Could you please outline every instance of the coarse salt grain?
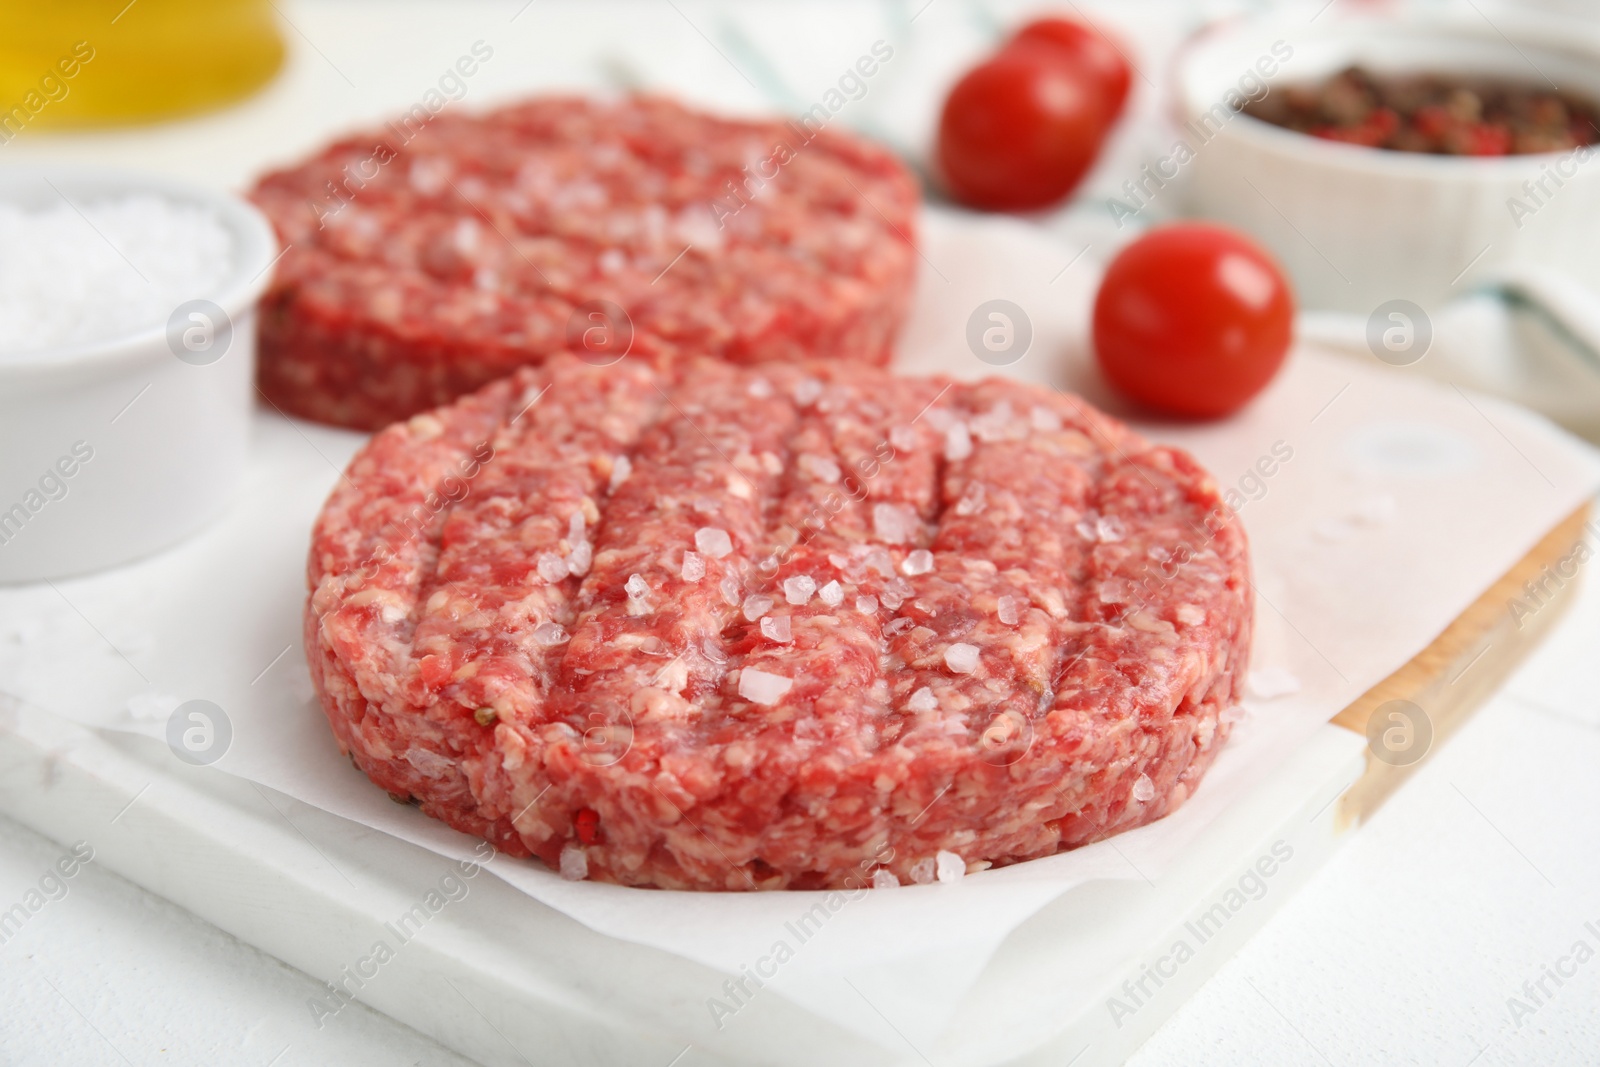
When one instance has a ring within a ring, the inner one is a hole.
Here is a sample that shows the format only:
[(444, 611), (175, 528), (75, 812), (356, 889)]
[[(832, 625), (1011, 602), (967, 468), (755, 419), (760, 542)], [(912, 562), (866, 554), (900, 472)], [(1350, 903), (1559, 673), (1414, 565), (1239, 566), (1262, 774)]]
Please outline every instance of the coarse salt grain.
[(909, 553), (901, 564), (901, 571), (908, 576), (915, 576), (930, 573), (934, 568), (934, 557), (930, 550), (918, 549)]
[(965, 861), (956, 853), (945, 850), (941, 850), (936, 853), (935, 862), (937, 879), (940, 883), (949, 884), (956, 882), (965, 876), (966, 870)]
[(864, 565), (874, 570), (887, 580), (895, 578), (893, 559), (888, 551), (880, 547), (869, 547), (863, 560)]
[(1136, 780), (1131, 791), (1134, 800), (1141, 803), (1147, 802), (1154, 798), (1156, 790), (1152, 781), (1147, 774), (1141, 773)]
[(806, 604), (816, 590), (815, 580), (808, 576), (800, 575), (787, 578), (782, 585), (786, 601), (790, 604), (798, 606)]
[(958, 516), (968, 516), (980, 513), (985, 507), (986, 491), (984, 485), (980, 482), (973, 481), (968, 483), (953, 509)]
[(738, 690), (740, 697), (760, 705), (772, 705), (781, 699), (793, 686), (793, 680), (787, 677), (747, 667), (740, 671)]
[(544, 647), (550, 647), (564, 642), (569, 638), (562, 625), (549, 621), (541, 623), (534, 628), (532, 635), (535, 642)]
[(1030, 421), (1034, 430), (1040, 432), (1058, 432), (1062, 427), (1062, 420), (1057, 413), (1046, 407), (1033, 407), (1030, 416)]
[(537, 557), (536, 566), (538, 574), (547, 582), (553, 584), (567, 577), (569, 572), (566, 560), (552, 552), (544, 552)]
[(823, 391), (823, 383), (813, 378), (803, 378), (793, 386), (792, 395), (797, 405), (804, 407), (811, 405), (820, 397)]
[(588, 873), (588, 863), (586, 855), (582, 848), (573, 844), (569, 844), (563, 847), (559, 857), (559, 874), (564, 880), (577, 881), (585, 879)]
[(697, 582), (704, 578), (706, 571), (705, 559), (697, 553), (692, 551), (684, 551), (681, 567), (681, 579), (686, 582)]
[(837, 580), (831, 580), (819, 589), (817, 594), (824, 604), (830, 607), (837, 607), (842, 604), (844, 597), (844, 589)]
[(969, 674), (976, 670), (979, 662), (980, 650), (974, 645), (957, 642), (947, 647), (944, 656), (945, 663), (949, 670), (958, 674)]
[(940, 704), (930, 687), (924, 686), (916, 690), (907, 701), (906, 708), (914, 712), (924, 713), (936, 710)]
[(971, 456), (973, 449), (971, 437), (966, 425), (961, 422), (955, 422), (945, 433), (944, 455), (947, 461), (961, 461)]
[(713, 527), (700, 527), (695, 534), (695, 547), (702, 555), (715, 559), (720, 559), (733, 551), (731, 539), (726, 531)]
[[(450, 235), (450, 242), (454, 249), (468, 256), (472, 255), (479, 249), (481, 236), (480, 229), (476, 220), (467, 218), (457, 220)], [(601, 260), (605, 258), (603, 253)]]
[[(218, 297), (233, 268), (234, 240), (214, 209), (145, 192), (72, 203), (61, 202), (35, 211), (0, 203), (0, 353), (32, 351), (114, 339), (164, 325), (176, 307), (199, 297)], [(185, 340), (207, 341), (221, 325), (191, 318), (183, 323)]]
[(407, 173), (407, 179), (410, 186), (427, 196), (435, 195), (444, 189), (449, 176), (450, 168), (443, 161), (427, 157), (414, 160)]
[(878, 868), (873, 872), (872, 881), (872, 888), (879, 889), (895, 888), (900, 886), (900, 881), (894, 873), (886, 868)]
[(1025, 432), (1019, 424), (1009, 402), (1001, 401), (1000, 403), (971, 422), (970, 429), (981, 440), (991, 443), (1008, 439), (1013, 436), (1021, 437)]
[(881, 502), (874, 505), (873, 512), (874, 531), (878, 539), (888, 544), (899, 544), (911, 541), (918, 525), (918, 520), (903, 506)]
[(767, 615), (760, 618), (760, 629), (764, 637), (771, 641), (782, 644), (792, 642), (791, 619), (786, 615), (777, 616)]
[(1016, 625), (1019, 620), (1019, 614), (1017, 598), (1010, 595), (1004, 595), (997, 599), (997, 618), (1003, 625)]
[(744, 598), (742, 606), (742, 612), (746, 620), (755, 621), (763, 617), (772, 607), (774, 603), (773, 598), (764, 594), (754, 593)]
[(809, 453), (802, 453), (798, 460), (798, 465), (803, 472), (820, 481), (831, 484), (839, 481), (842, 475), (839, 465), (829, 458)]

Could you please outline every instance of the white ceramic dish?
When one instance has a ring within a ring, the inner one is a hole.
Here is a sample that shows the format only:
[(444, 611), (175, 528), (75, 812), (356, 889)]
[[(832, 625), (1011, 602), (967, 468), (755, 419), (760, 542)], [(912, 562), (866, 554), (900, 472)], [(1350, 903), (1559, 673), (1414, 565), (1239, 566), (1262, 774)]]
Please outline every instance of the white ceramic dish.
[(250, 423), (255, 343), (255, 306), (279, 249), (266, 218), (239, 198), (160, 177), (95, 168), (0, 168), (0, 201), (41, 209), (68, 199), (74, 206), (130, 192), (145, 192), (213, 208), (233, 239), (231, 269), (210, 291), (193, 294), (204, 305), (175, 307), (173, 319), (125, 337), (53, 350), (0, 355), (0, 582), (30, 581), (81, 573), (119, 564), (169, 546), (207, 523), (223, 510), (244, 468)]
[[(1235, 225), (1256, 236), (1278, 256), (1291, 274), (1303, 307), (1369, 314), (1389, 300), (1408, 299), (1430, 310), (1517, 265), (1533, 263), (1566, 271), (1600, 290), (1600, 149), (1579, 160), (1565, 153), (1466, 159), (1376, 150), (1322, 141), (1240, 115), (1222, 121), (1220, 131), (1196, 147), (1188, 190), (1191, 212)], [(1247, 19), (1220, 24), (1194, 38), (1177, 58), (1176, 80), (1180, 121), (1194, 121), (1223, 99), (1276, 43), (1293, 51), (1266, 80), (1269, 87), (1320, 80), (1355, 62), (1380, 73), (1429, 72), (1492, 76), (1536, 85), (1547, 82), (1600, 101), (1600, 24), (1496, 8), (1448, 13), (1423, 10), (1344, 16), (1336, 6), (1310, 22), (1305, 15)], [(1544, 180), (1548, 193), (1533, 198), (1525, 184)], [(1528, 205), (1532, 213), (1512, 213), (1513, 199)], [(1560, 186), (1546, 175), (1559, 170)]]

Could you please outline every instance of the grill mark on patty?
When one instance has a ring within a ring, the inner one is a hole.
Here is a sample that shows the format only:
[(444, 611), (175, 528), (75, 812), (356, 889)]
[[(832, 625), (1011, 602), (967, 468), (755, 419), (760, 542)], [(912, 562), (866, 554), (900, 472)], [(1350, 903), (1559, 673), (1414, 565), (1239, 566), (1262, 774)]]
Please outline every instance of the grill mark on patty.
[[(765, 543), (767, 501), (776, 482), (776, 473), (766, 469), (760, 454), (781, 450), (794, 415), (788, 402), (772, 399), (762, 403), (729, 391), (728, 382), (739, 380), (727, 365), (703, 363), (670, 388), (631, 459), (633, 473), (610, 499), (597, 536), (593, 569), (580, 587), (573, 639), (561, 664), (560, 680), (576, 701), (604, 704), (618, 718), (634, 704), (633, 694), (641, 689), (683, 690), (675, 678), (662, 676), (676, 656), (684, 656), (684, 673), (696, 675), (698, 694), (709, 708), (714, 702), (706, 686), (716, 660), (704, 653), (706, 641), (733, 666), (725, 633), (740, 609), (725, 602), (720, 589), (723, 579), (738, 579), (742, 594), (752, 555)], [(734, 549), (721, 559), (702, 554), (706, 575), (694, 583), (682, 579), (683, 552), (695, 550), (697, 529), (720, 529), (728, 534)], [(627, 585), (636, 576), (647, 587), (643, 597), (630, 596)], [(669, 713), (675, 702), (665, 701), (661, 712)]]
[[(359, 508), (361, 515), (349, 524), (362, 535), (347, 546), (341, 558), (309, 560), (310, 575), (320, 586), (326, 576), (335, 575), (339, 597), (326, 603), (318, 627), (330, 636), (388, 633), (394, 645), (408, 652), (420, 602), (418, 592), (429, 580), (437, 560), (437, 533), (444, 521), (444, 509), (431, 506), (429, 495), (445, 476), (457, 470), (461, 459), (471, 453), (474, 442), (487, 438), (504, 418), (509, 384), (472, 397), (438, 437), (423, 437), (422, 423), (399, 424), (379, 435), (355, 461), (336, 487), (318, 523), (319, 529), (338, 518), (347, 518), (346, 509)], [(357, 481), (382, 480), (383, 453), (401, 449), (417, 459), (406, 481), (391, 485), (385, 495), (375, 501), (360, 490)], [(401, 662), (381, 664), (385, 670), (402, 668)], [(375, 662), (375, 652), (361, 658)]]
[[(971, 439), (971, 454), (942, 460), (940, 519), (932, 545), (934, 570), (910, 580), (913, 590), (900, 614), (912, 624), (891, 643), (898, 660), (907, 665), (895, 687), (900, 705), (926, 687), (938, 706), (926, 707), (927, 697), (911, 711), (916, 729), (931, 740), (961, 725), (988, 761), (1003, 766), (1025, 754), (1054, 665), (1060, 610), (1083, 555), (1069, 517), (1081, 509), (1091, 478), (1064, 444), (1065, 434), (1045, 434), (1028, 424), (1036, 396), (1025, 388), (991, 382), (960, 388), (953, 400)], [(945, 657), (955, 643), (978, 648), (979, 666), (968, 674), (955, 671)], [(1015, 618), (1011, 623), (999, 619), (1001, 598), (1009, 597)], [(1007, 416), (1002, 404), (1019, 407)]]
[[(1093, 483), (1086, 493), (1082, 521), (1089, 521), (1091, 510), (1096, 512), (1111, 466), (1106, 457), (1105, 449), (1119, 457), (1126, 455), (1130, 442), (1137, 451), (1149, 447), (1128, 431), (1071, 395), (1062, 395), (1058, 410), (1065, 411), (1068, 426), (1082, 436), (1092, 448), (1086, 469)], [(1067, 618), (1057, 628), (1049, 694), (1042, 710), (1049, 710), (1068, 673), (1083, 656), (1095, 624), (1089, 623), (1091, 603), (1098, 595), (1098, 589), (1091, 589), (1088, 581), (1092, 552), (1083, 550), (1078, 557), (1067, 588), (1075, 592)]]
[[(617, 453), (626, 454), (653, 413), (644, 373), (638, 367), (603, 368), (560, 362), (541, 369), (512, 403), (514, 419), (501, 425), (492, 443), (494, 451), (464, 488), (441, 527), (437, 569), (419, 593), (422, 616), (413, 638), (414, 656), (441, 655), (454, 679), (444, 690), (467, 709), (488, 706), (519, 718), (540, 703), (539, 690), (561, 653), (534, 640), (535, 628), (547, 622), (571, 629), (576, 581), (566, 574), (553, 582), (540, 571), (541, 559), (567, 566), (579, 544), (593, 544), (594, 531), (587, 521), (604, 515), (596, 501)], [(581, 540), (573, 540), (573, 515), (584, 516)]]

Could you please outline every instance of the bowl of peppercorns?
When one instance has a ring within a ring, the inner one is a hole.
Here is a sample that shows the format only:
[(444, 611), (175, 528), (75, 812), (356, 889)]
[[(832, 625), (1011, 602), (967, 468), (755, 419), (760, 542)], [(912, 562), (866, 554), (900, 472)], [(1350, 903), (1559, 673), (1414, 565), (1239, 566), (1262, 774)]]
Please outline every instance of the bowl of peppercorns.
[(1349, 15), (1331, 7), (1314, 19), (1248, 18), (1211, 26), (1181, 50), (1175, 73), (1177, 118), (1187, 152), (1169, 171), (1188, 170), (1186, 194), (1191, 212), (1240, 227), (1259, 238), (1289, 270), (1304, 307), (1365, 313), (1398, 298), (1432, 309), (1524, 263), (1565, 271), (1600, 290), (1600, 22), (1496, 9), (1492, 13), (1365, 9)]

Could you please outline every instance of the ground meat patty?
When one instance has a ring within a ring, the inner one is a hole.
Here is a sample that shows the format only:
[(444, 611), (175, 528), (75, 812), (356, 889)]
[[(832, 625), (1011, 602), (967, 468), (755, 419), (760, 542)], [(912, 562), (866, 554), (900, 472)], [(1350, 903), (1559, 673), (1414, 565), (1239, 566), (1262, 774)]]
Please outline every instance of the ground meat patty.
[(1252, 613), (1245, 536), (1210, 478), (1186, 453), (1156, 446), (1074, 397), (1002, 379), (962, 385), (839, 364), (689, 364), (675, 381), (634, 360), (605, 369), (557, 356), (444, 408), (388, 427), (354, 459), (314, 528), (305, 641), (314, 679), (340, 745), (385, 790), (513, 855), (534, 854), (569, 877), (679, 889), (737, 890), (903, 883), (958, 873), (1052, 854), (1153, 820), (1185, 801), (1227, 736), (1244, 674)]
[(339, 142), (303, 165), (265, 176), (251, 196), (272, 220), (286, 249), (260, 315), (259, 384), (264, 394), (285, 413), (370, 430), (452, 400), (555, 351), (586, 345), (604, 362), (625, 350), (664, 367), (681, 358), (708, 355), (744, 363), (812, 357), (881, 365), (906, 309), (915, 275), (916, 182), (890, 152), (847, 135), (788, 122), (731, 121), (648, 96), (617, 101), (545, 97), (481, 115), (447, 113), (418, 126), (409, 119)]

